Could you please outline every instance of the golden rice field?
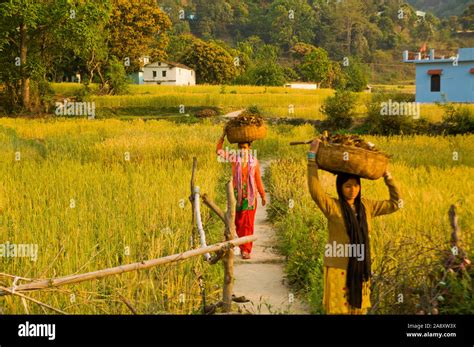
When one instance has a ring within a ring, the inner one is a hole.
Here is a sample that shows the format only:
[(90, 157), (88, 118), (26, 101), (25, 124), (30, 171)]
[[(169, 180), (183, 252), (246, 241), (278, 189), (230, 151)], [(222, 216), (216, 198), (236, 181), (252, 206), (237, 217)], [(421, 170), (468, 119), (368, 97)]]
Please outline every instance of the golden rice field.
[[(223, 187), (230, 174), (229, 166), (218, 164), (214, 151), (215, 142), (222, 131), (222, 125), (206, 123), (191, 125), (179, 125), (165, 121), (71, 120), (59, 119), (31, 120), (2, 118), (0, 122), (0, 170), (1, 242), (39, 244), (39, 254), (36, 262), (23, 258), (0, 258), (0, 272), (28, 278), (49, 278), (91, 271), (163, 256), (190, 249), (191, 211), (188, 199), (192, 157), (198, 157), (197, 183), (203, 191), (223, 206)], [(474, 174), (473, 135), (451, 137), (371, 137), (367, 138), (393, 156), (390, 170), (400, 186), (405, 206), (400, 212), (375, 219), (371, 238), (375, 273), (387, 257), (399, 269), (420, 259), (413, 255), (432, 243), (439, 246), (449, 240), (450, 227), (446, 214), (451, 204), (457, 203), (463, 248), (472, 251), (474, 183), (471, 178)], [(272, 194), (273, 221), (278, 228), (283, 252), (288, 252), (287, 272), (305, 286), (314, 312), (320, 312), (321, 284), (319, 249), (324, 246), (326, 229), (324, 219), (309, 195), (306, 184), (305, 146), (291, 147), (287, 144), (294, 140), (308, 140), (317, 134), (311, 126), (271, 126), (267, 139), (254, 143), (259, 159), (274, 159), (265, 189)], [(218, 301), (221, 291), (222, 274), (220, 265), (210, 266), (197, 257), (179, 264), (146, 270), (29, 294), (36, 299), (72, 314), (130, 314), (123, 297), (140, 313), (199, 313), (201, 301), (196, 273), (203, 273), (208, 302)], [(52, 312), (30, 303), (25, 306), (18, 297), (0, 297), (0, 310), (11, 314)], [(376, 312), (399, 312), (394, 301), (400, 285), (383, 282), (384, 294)], [(223, 228), (219, 221), (203, 208), (203, 216), (209, 244), (222, 240)], [(387, 199), (388, 191), (382, 181), (363, 181), (363, 195), (373, 199)], [(403, 283), (417, 285), (424, 281), (419, 272), (410, 267)], [(335, 194), (335, 179), (331, 174), (321, 173), (323, 183), (329, 193)], [(413, 242), (397, 253), (390, 246), (408, 237)], [(407, 295), (408, 312), (416, 300)], [(11, 284), (11, 280), (0, 277), (2, 284)], [(423, 259), (433, 258), (433, 253), (427, 252)], [(458, 152), (458, 160), (453, 160), (453, 152)], [(287, 208), (290, 198), (295, 206)]]
[[(267, 117), (276, 117), (299, 118), (321, 120), (325, 118), (320, 109), (326, 97), (334, 95), (334, 91), (330, 89), (310, 90), (303, 90), (279, 87), (239, 86), (219, 86), (203, 85), (178, 87), (174, 86), (130, 85), (130, 94), (118, 96), (93, 96), (89, 99), (95, 102), (99, 118), (102, 110), (106, 109), (137, 108), (149, 109), (176, 108), (177, 114), (181, 104), (187, 107), (219, 107), (225, 113), (245, 108), (250, 106), (257, 105)], [(434, 122), (441, 121), (444, 111), (435, 104), (421, 104), (421, 117)], [(59, 84), (53, 84), (53, 88), (58, 95), (69, 97), (78, 94), (84, 87), (75, 83), (63, 83)], [(358, 93), (358, 102), (354, 112), (359, 115), (364, 115), (367, 111), (366, 104), (372, 94), (366, 93)], [(413, 86), (401, 86), (398, 90), (403, 93), (414, 93)], [(385, 89), (389, 87), (380, 85), (376, 88)], [(469, 105), (472, 109), (474, 109), (474, 105)], [(92, 89), (97, 87), (92, 85)]]
[[(27, 258), (0, 257), (0, 272), (28, 278), (50, 278), (92, 271), (164, 256), (191, 249), (191, 208), (188, 199), (193, 155), (199, 158), (196, 182), (210, 197), (220, 201), (219, 184), (223, 183), (222, 175), (224, 168), (215, 158), (214, 139), (218, 134), (217, 128), (209, 125), (178, 126), (162, 121), (124, 123), (116, 120), (92, 122), (84, 120), (31, 121), (20, 119), (0, 119), (0, 186), (1, 208), (0, 243), (38, 244), (38, 260), (34, 262)], [(127, 314), (131, 312), (120, 298), (125, 297), (139, 313), (191, 313), (200, 310), (201, 298), (196, 274), (202, 273), (209, 302), (215, 302), (220, 297), (221, 265), (209, 266), (197, 257), (179, 264), (147, 270), (30, 294), (34, 298), (69, 313), (100, 314)], [(0, 297), (0, 309), (6, 313), (43, 313), (43, 309), (33, 304), (25, 308), (17, 297)], [(203, 216), (209, 243), (221, 241), (223, 237), (223, 226), (203, 208)], [(16, 152), (20, 152), (20, 160), (16, 161)], [(125, 160), (127, 152), (130, 160)]]

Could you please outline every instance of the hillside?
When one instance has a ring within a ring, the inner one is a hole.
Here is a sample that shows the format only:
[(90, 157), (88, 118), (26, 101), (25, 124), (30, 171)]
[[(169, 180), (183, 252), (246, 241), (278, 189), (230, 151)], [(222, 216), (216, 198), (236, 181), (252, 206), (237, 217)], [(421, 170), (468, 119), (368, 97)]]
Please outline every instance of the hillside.
[(433, 12), (435, 14), (440, 17), (448, 17), (453, 15), (460, 16), (469, 5), (474, 3), (474, 1), (470, 0), (408, 0), (409, 3), (415, 7), (420, 10)]

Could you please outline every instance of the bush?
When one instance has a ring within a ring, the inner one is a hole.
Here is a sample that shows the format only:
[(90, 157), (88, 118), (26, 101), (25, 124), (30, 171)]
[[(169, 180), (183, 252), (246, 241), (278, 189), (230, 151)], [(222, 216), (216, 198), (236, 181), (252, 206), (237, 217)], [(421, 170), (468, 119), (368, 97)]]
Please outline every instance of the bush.
[(259, 65), (250, 71), (251, 81), (252, 84), (260, 86), (282, 86), (286, 81), (284, 71), (277, 63), (271, 62), (269, 63), (263, 63)]
[(388, 103), (389, 101), (401, 103), (404, 102), (415, 102), (415, 96), (411, 94), (395, 93), (374, 93), (367, 104), (368, 114), (364, 126), (369, 134), (386, 135), (408, 134), (421, 133), (428, 131), (429, 125), (426, 120), (420, 119), (415, 120), (413, 116), (384, 114), (382, 112), (382, 103)]
[(321, 108), (321, 112), (327, 117), (327, 122), (330, 127), (335, 128), (348, 128), (352, 126), (354, 113), (354, 109), (356, 102), (356, 97), (353, 93), (346, 91), (342, 91), (340, 90), (336, 92), (335, 96), (326, 98)]
[(346, 89), (355, 92), (360, 92), (366, 89), (368, 81), (368, 77), (369, 73), (364, 65), (357, 59), (351, 58), (349, 66), (345, 67), (344, 70), (347, 80)]
[(128, 91), (128, 82), (124, 66), (117, 58), (114, 57), (110, 60), (108, 68), (106, 73), (107, 83), (109, 87), (109, 92), (115, 95), (126, 94)]
[(201, 109), (203, 110), (199, 110), (195, 115), (196, 117), (201, 118), (208, 118), (217, 116), (217, 112), (213, 109)]
[(257, 105), (253, 105), (249, 107), (245, 110), (249, 113), (254, 114), (261, 115), (262, 113), (258, 106)]
[(443, 117), (443, 121), (441, 125), (441, 128), (444, 133), (451, 134), (457, 134), (472, 133), (474, 130), (474, 112), (466, 106), (460, 106), (456, 107), (453, 103), (448, 103), (444, 104), (437, 104), (445, 110)]

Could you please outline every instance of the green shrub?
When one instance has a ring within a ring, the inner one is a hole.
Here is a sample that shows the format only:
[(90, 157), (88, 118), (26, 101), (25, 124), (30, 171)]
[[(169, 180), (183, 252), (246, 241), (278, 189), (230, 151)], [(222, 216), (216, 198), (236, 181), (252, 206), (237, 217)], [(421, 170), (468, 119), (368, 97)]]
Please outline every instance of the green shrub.
[(428, 131), (429, 125), (426, 120), (420, 119), (413, 119), (416, 117), (409, 115), (399, 115), (383, 114), (382, 110), (383, 106), (383, 103), (395, 102), (400, 103), (410, 103), (415, 102), (415, 96), (411, 94), (397, 93), (374, 93), (367, 103), (367, 117), (364, 126), (369, 134), (386, 135), (412, 134), (417, 133), (424, 133)]
[(217, 114), (217, 112), (213, 109), (206, 108), (206, 109), (199, 110), (195, 115), (196, 117), (201, 118), (206, 118), (215, 117)]
[(356, 102), (356, 97), (352, 92), (337, 90), (335, 96), (326, 98), (321, 108), (321, 112), (327, 117), (327, 122), (330, 127), (335, 128), (348, 128), (352, 126), (355, 106)]
[(474, 112), (469, 108), (465, 106), (456, 106), (450, 102), (445, 104), (438, 104), (438, 106), (442, 107), (445, 112), (443, 116), (443, 121), (441, 125), (442, 130), (447, 134), (456, 134), (473, 133), (474, 129)]
[(126, 74), (125, 69), (123, 65), (117, 58), (113, 57), (110, 61), (106, 73), (107, 83), (109, 87), (109, 92), (115, 95), (119, 95), (128, 93), (128, 80)]
[(249, 107), (246, 110), (248, 113), (261, 115), (262, 113), (260, 109), (257, 105), (253, 105)]

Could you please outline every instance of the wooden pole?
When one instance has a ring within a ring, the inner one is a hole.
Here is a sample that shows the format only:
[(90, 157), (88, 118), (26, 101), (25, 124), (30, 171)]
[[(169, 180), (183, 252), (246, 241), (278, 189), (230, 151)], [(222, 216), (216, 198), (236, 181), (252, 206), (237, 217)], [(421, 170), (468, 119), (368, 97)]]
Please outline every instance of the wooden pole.
[[(228, 249), (223, 259), (224, 269), (223, 303), (223, 312), (231, 312), (234, 275), (234, 253), (232, 249)], [(227, 184), (227, 210), (225, 216), (226, 223), (225, 236), (227, 242), (232, 242), (235, 237), (235, 201), (232, 182), (230, 180)]]
[[(195, 217), (198, 231), (200, 240), (200, 247), (205, 249), (206, 245), (207, 247), (205, 234), (201, 219), (200, 206), (200, 190), (198, 186), (195, 186), (194, 191), (194, 197), (193, 202), (194, 200), (195, 213)], [(206, 261), (210, 261), (211, 257), (209, 253), (205, 253), (204, 256), (206, 260)]]
[[(8, 288), (9, 291), (19, 292), (26, 291), (38, 290), (60, 286), (68, 284), (72, 284), (105, 277), (132, 271), (146, 269), (160, 265), (181, 261), (189, 258), (211, 252), (216, 252), (225, 249), (230, 249), (235, 246), (255, 241), (257, 237), (253, 235), (227, 241), (201, 248), (190, 250), (185, 252), (151, 260), (134, 263), (96, 271), (87, 273), (62, 277), (54, 279), (49, 279), (37, 281), (31, 283), (15, 286), (15, 288)], [(0, 296), (11, 294), (8, 291), (0, 290)]]
[(448, 213), (452, 229), (451, 238), (451, 246), (454, 247), (458, 245), (459, 237), (459, 232), (460, 230), (458, 224), (458, 218), (456, 212), (456, 207), (455, 205), (451, 205)]
[(3, 291), (7, 293), (8, 294), (15, 295), (27, 300), (31, 301), (35, 303), (50, 309), (58, 313), (66, 315), (67, 313), (63, 311), (46, 304), (39, 301), (33, 298), (29, 297), (25, 295), (12, 290), (11, 289), (0, 286), (0, 291)]
[(221, 220), (225, 223), (226, 223), (225, 216), (221, 209), (205, 194), (204, 193), (201, 197), (203, 201), (203, 203), (215, 213), (216, 213)]
[(197, 158), (193, 156), (193, 163), (191, 179), (190, 184), (190, 195), (189, 200), (191, 201), (192, 207), (192, 230), (191, 241), (191, 245), (192, 249), (194, 247), (196, 230), (195, 221), (195, 214), (194, 216), (195, 210), (194, 192), (195, 180), (195, 173), (197, 169)]

